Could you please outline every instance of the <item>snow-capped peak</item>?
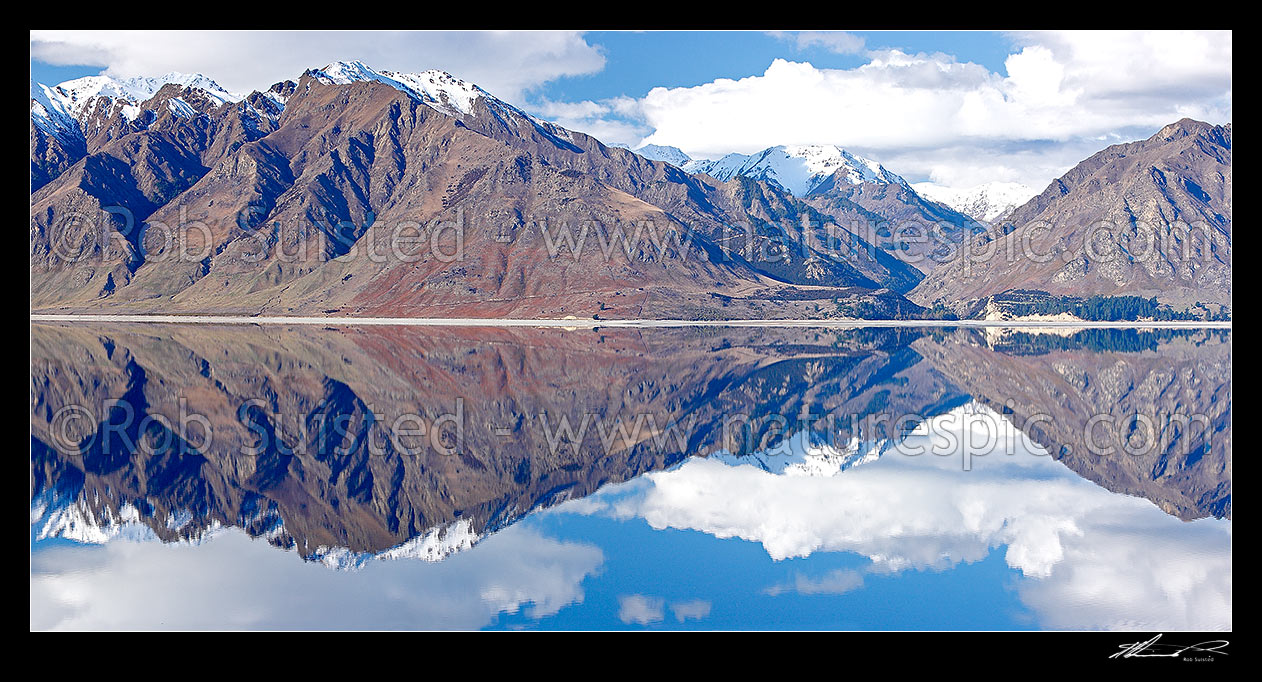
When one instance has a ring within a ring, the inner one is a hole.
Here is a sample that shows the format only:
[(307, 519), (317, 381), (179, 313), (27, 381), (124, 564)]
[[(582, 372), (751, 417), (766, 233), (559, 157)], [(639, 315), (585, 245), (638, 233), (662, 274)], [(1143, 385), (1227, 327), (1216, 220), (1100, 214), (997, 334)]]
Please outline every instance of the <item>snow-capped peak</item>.
[[(157, 533), (144, 519), (138, 507), (129, 502), (122, 503), (116, 511), (107, 505), (97, 509), (84, 497), (48, 489), (33, 497), (31, 501), (30, 514), (33, 539), (38, 540), (60, 538), (86, 544), (103, 544), (116, 540), (142, 542), (159, 540)], [(203, 527), (195, 528), (178, 542), (197, 544), (210, 539), (224, 528), (216, 520)], [(163, 524), (168, 531), (183, 531), (193, 518), (187, 511), (168, 515)]]
[(691, 157), (677, 147), (672, 146), (648, 144), (644, 145), (634, 150), (634, 152), (647, 159), (665, 162), (683, 168), (688, 162), (692, 161)]
[(393, 548), (380, 552), (357, 552), (344, 547), (319, 547), (306, 558), (337, 570), (350, 571), (361, 569), (373, 561), (406, 559), (430, 562), (439, 562), (456, 553), (469, 549), (481, 539), (468, 519), (460, 519), (451, 524), (438, 526)]
[(989, 223), (1005, 218), (1014, 210), (1035, 196), (1039, 192), (1023, 184), (1012, 182), (991, 182), (967, 188), (959, 189), (941, 186), (930, 182), (916, 183), (913, 188), (916, 192), (929, 199), (945, 205), (974, 219)]
[(364, 81), (383, 80), (383, 76), (360, 61), (356, 60), (333, 62), (319, 69), (312, 69), (311, 73), (318, 81), (328, 84), (346, 84)]
[[(80, 125), (97, 111), (102, 102), (107, 109), (117, 105), (128, 119), (135, 119), (140, 112), (139, 104), (153, 97), (164, 85), (171, 84), (200, 89), (216, 105), (243, 100), (241, 96), (231, 93), (204, 75), (172, 72), (156, 77), (118, 78), (105, 75), (89, 76), (66, 81), (54, 86), (49, 86), (31, 81), (31, 121), (49, 134), (78, 134)], [(183, 100), (169, 107), (179, 115), (187, 114)]]
[[(134, 504), (125, 501), (116, 512), (107, 505), (96, 510), (86, 497), (48, 488), (32, 497), (30, 509), (30, 522), (34, 540), (59, 538), (85, 544), (104, 544), (118, 540), (137, 542), (171, 542), (160, 537), (154, 528), (154, 522), (170, 531), (181, 531), (191, 526), (191, 530), (175, 541), (184, 544), (202, 544), (228, 529), (215, 519), (203, 526), (195, 525), (193, 514), (186, 510), (169, 514), (165, 519), (146, 518)], [(452, 523), (439, 525), (390, 549), (377, 552), (357, 552), (346, 547), (319, 547), (305, 558), (339, 570), (356, 570), (378, 560), (416, 560), (436, 562), (472, 547), (483, 538), (468, 519), (458, 519)], [(250, 525), (265, 530), (256, 536), (269, 539), (283, 535), (286, 530), (279, 514), (273, 509), (262, 509), (247, 519)]]
[(716, 161), (698, 160), (689, 161), (682, 167), (689, 172), (703, 172), (723, 181), (739, 176), (774, 182), (795, 196), (805, 196), (830, 179), (850, 184), (872, 183), (908, 185), (903, 178), (889, 171), (876, 162), (851, 153), (835, 145), (781, 145), (750, 155), (732, 153)]
[(78, 129), (76, 121), (57, 92), (45, 85), (36, 82), (31, 80), (31, 122), (48, 134), (56, 136), (65, 133), (77, 133)]
[(745, 455), (736, 455), (724, 450), (709, 455), (709, 459), (720, 461), (731, 466), (750, 465), (773, 474), (796, 476), (834, 476), (848, 470), (874, 461), (890, 448), (891, 442), (887, 439), (876, 441), (863, 441), (854, 436), (841, 447), (814, 442), (810, 432), (803, 430), (772, 448)]
[(447, 113), (471, 114), (476, 99), (490, 95), (476, 85), (457, 78), (442, 70), (429, 70), (418, 73), (407, 73), (387, 71), (378, 71), (357, 60), (335, 62), (319, 69), (312, 69), (311, 73), (318, 81), (328, 84), (347, 84), (355, 82), (374, 81), (389, 85)]
[[(95, 97), (106, 97), (115, 100), (122, 100), (134, 105), (149, 99), (165, 85), (173, 83), (185, 87), (199, 88), (218, 104), (241, 101), (242, 97), (229, 92), (204, 75), (172, 72), (157, 77), (116, 78), (105, 75), (89, 76), (67, 81), (51, 87), (40, 84), (33, 84), (32, 95), (40, 104), (49, 105), (77, 120)], [(36, 90), (40, 91), (43, 101), (36, 96)]]

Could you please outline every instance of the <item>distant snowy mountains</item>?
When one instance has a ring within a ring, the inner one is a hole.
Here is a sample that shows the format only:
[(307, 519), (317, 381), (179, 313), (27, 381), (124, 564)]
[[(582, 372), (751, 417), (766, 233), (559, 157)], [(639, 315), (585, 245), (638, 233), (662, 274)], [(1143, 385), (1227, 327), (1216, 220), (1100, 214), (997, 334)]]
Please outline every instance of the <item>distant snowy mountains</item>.
[(650, 159), (670, 163), (678, 167), (683, 168), (689, 164), (694, 162), (692, 158), (677, 147), (649, 144), (640, 147), (634, 150), (637, 154)]
[(814, 442), (810, 430), (803, 430), (786, 439), (775, 447), (743, 455), (737, 455), (725, 450), (709, 455), (708, 459), (720, 461), (731, 466), (749, 465), (775, 475), (825, 477), (834, 476), (859, 466), (875, 461), (895, 444), (889, 439), (863, 441), (854, 436), (847, 442), (833, 445), (823, 442)]
[(775, 183), (795, 196), (806, 197), (834, 186), (838, 182), (851, 185), (870, 183), (881, 185), (900, 185), (931, 201), (939, 203), (974, 219), (989, 222), (1004, 217), (1038, 193), (1034, 190), (1018, 183), (994, 182), (960, 190), (943, 187), (930, 183), (910, 184), (877, 162), (854, 154), (834, 145), (784, 145), (772, 147), (751, 155), (732, 153), (716, 160), (694, 159), (677, 147), (661, 145), (645, 145), (633, 151), (644, 157), (673, 164), (690, 173), (704, 173), (724, 182), (739, 176)]
[(803, 197), (824, 185), (834, 176), (849, 184), (873, 183), (909, 186), (903, 178), (889, 171), (876, 162), (853, 154), (835, 145), (783, 145), (769, 148), (750, 155), (731, 153), (717, 160), (693, 159), (675, 146), (646, 145), (634, 151), (647, 158), (671, 163), (690, 173), (705, 173), (719, 180), (726, 181), (738, 176), (773, 182), (795, 196)]
[(990, 223), (1005, 219), (1017, 208), (1038, 194), (1037, 190), (1019, 183), (1009, 182), (991, 182), (965, 189), (953, 189), (936, 185), (932, 183), (916, 183), (913, 187), (920, 195), (984, 222)]

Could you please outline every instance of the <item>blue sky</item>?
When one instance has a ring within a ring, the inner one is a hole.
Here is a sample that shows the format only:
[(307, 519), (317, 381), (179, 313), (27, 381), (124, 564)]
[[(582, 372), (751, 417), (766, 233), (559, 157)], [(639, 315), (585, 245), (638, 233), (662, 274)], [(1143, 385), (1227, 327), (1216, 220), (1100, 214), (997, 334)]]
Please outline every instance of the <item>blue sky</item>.
[[(857, 54), (839, 54), (819, 45), (798, 48), (792, 41), (762, 32), (744, 31), (669, 31), (636, 33), (615, 31), (588, 33), (588, 40), (602, 47), (608, 60), (604, 70), (597, 74), (565, 78), (547, 84), (540, 93), (545, 97), (566, 101), (607, 98), (621, 95), (642, 96), (654, 87), (675, 87), (699, 85), (720, 78), (739, 78), (761, 72), (777, 58), (809, 62), (821, 68), (855, 68), (867, 61)], [(882, 32), (852, 32), (864, 39), (867, 46), (898, 48), (908, 52), (944, 52), (966, 61), (973, 61), (998, 71), (1002, 69), (1011, 41), (1005, 34), (993, 32)]]
[(439, 67), (529, 112), (610, 143), (634, 147), (647, 143), (677, 146), (695, 158), (716, 158), (730, 152), (752, 153), (779, 144), (835, 144), (878, 161), (909, 180), (960, 189), (992, 181), (1019, 182), (1040, 189), (1081, 160), (1110, 144), (1144, 138), (1183, 116), (1222, 124), (1232, 120), (1231, 32), (817, 32), (591, 32), (557, 31), (500, 32), (36, 31), (31, 34), (31, 77), (46, 84), (103, 72), (120, 77), (153, 76), (172, 71), (205, 73), (233, 92), (248, 92), (337, 60), (358, 59), (379, 70), (416, 71)]
[[(598, 46), (608, 60), (602, 72), (564, 77), (544, 84), (538, 93), (547, 98), (561, 100), (602, 99), (621, 95), (640, 96), (655, 87), (696, 86), (720, 78), (738, 78), (762, 71), (775, 59), (805, 60), (823, 68), (854, 68), (865, 63), (862, 55), (840, 54), (819, 45), (798, 48), (792, 41), (765, 32), (749, 31), (597, 31), (586, 33), (587, 42)], [(998, 32), (964, 31), (858, 31), (850, 34), (863, 38), (868, 47), (897, 48), (907, 52), (941, 52), (1000, 71), (1013, 43), (1008, 35)], [(108, 64), (55, 65), (31, 58), (31, 78), (40, 83), (53, 84), (84, 76), (101, 74)]]

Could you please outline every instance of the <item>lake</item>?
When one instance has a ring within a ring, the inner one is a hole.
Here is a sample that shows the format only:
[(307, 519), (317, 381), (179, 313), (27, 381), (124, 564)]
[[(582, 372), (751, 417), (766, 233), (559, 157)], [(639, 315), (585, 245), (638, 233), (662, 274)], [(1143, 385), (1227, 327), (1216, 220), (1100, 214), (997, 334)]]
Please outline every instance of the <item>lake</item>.
[(35, 629), (728, 629), (965, 630), (1074, 629), (1231, 630), (1231, 331), (1223, 329), (785, 328), (525, 328), (49, 323), (31, 326), (31, 627)]

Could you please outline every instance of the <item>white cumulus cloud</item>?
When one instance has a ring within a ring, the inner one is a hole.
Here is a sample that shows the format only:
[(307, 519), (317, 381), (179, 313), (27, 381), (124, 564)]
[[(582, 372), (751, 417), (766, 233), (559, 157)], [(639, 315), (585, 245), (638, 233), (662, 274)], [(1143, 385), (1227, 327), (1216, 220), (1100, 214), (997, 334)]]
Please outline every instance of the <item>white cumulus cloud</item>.
[[(912, 570), (940, 571), (979, 561), (997, 551), (1022, 577), (1017, 586), (1023, 601), (1038, 613), (1045, 628), (1231, 629), (1231, 522), (1206, 518), (1188, 523), (1168, 515), (1145, 499), (1109, 492), (1084, 479), (1027, 442), (1010, 423), (992, 411), (973, 404), (933, 418), (877, 461), (830, 476), (784, 476), (749, 465), (734, 466), (714, 459), (693, 459), (674, 469), (655, 473), (601, 491), (578, 506), (561, 506), (558, 511), (644, 519), (653, 528), (693, 529), (721, 538), (738, 538), (757, 543), (776, 561), (823, 552), (851, 552), (868, 558), (864, 571), (883, 575)], [(861, 571), (841, 570), (818, 577), (805, 576), (764, 589), (767, 594), (838, 594), (864, 588)], [(974, 455), (969, 472), (960, 467), (966, 447)], [(968, 445), (982, 443), (994, 446), (978, 449)]]
[(814, 47), (822, 47), (830, 51), (840, 54), (854, 54), (862, 52), (866, 42), (863, 37), (842, 31), (809, 31), (791, 32), (775, 31), (770, 34), (776, 37), (794, 43), (799, 50)]
[[(1013, 35), (1014, 47), (1001, 72), (942, 53), (911, 54), (895, 49), (867, 51), (867, 63), (848, 69), (823, 69), (810, 63), (775, 59), (763, 73), (737, 79), (720, 79), (690, 87), (654, 88), (642, 98), (639, 112), (644, 125), (653, 131), (642, 143), (677, 146), (694, 157), (714, 158), (733, 151), (749, 153), (780, 144), (838, 144), (875, 159), (913, 181), (927, 181), (958, 188), (994, 181), (1020, 182), (1040, 189), (1082, 159), (1109, 144), (1146, 137), (1163, 126), (1185, 116), (1222, 124), (1231, 120), (1231, 32), (1068, 32)], [(825, 38), (799, 35), (793, 39), (800, 43)]]
[(591, 74), (602, 70), (606, 60), (598, 47), (588, 44), (580, 32), (563, 31), (31, 31), (31, 58), (52, 64), (101, 66), (108, 74), (123, 77), (150, 76), (174, 71), (204, 73), (230, 90), (242, 92), (265, 88), (278, 81), (297, 78), (304, 70), (339, 60), (359, 59), (377, 69), (408, 72), (441, 69), (475, 83), (507, 101), (520, 101), (528, 91), (558, 77)]
[(621, 621), (628, 624), (646, 625), (662, 621), (664, 617), (664, 600), (659, 597), (655, 597), (638, 594), (619, 596), (620, 607), (618, 616)]
[(438, 564), (404, 560), (373, 562), (358, 577), (301, 560), (292, 552), (284, 552), (233, 528), (198, 546), (117, 540), (102, 546), (59, 545), (32, 552), (30, 587), (31, 628), (37, 630), (214, 629), (476, 629), (492, 623), (500, 613), (521, 613), (532, 620), (545, 617), (583, 599), (582, 581), (601, 567), (604, 553), (592, 545), (557, 541), (515, 525)]

